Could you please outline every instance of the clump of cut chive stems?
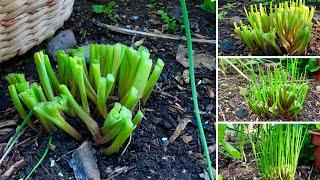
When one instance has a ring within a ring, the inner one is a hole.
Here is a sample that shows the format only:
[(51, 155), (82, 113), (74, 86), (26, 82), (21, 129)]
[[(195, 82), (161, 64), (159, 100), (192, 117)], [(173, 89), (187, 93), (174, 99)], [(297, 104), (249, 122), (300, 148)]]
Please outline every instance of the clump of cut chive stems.
[[(252, 134), (251, 143), (257, 165), (262, 175), (262, 179), (278, 180), (277, 179), (291, 180), (295, 179), (296, 169), (302, 145), (306, 132), (302, 125), (283, 124), (279, 124), (275, 125), (265, 124), (256, 132)], [(256, 143), (253, 143), (252, 139), (256, 139)]]
[[(253, 65), (246, 74), (251, 78), (249, 90), (249, 94), (245, 96), (246, 102), (247, 104), (254, 113), (260, 116), (273, 117), (277, 117), (282, 116), (288, 118), (293, 118), (297, 116), (301, 111), (308, 92), (308, 86), (305, 79), (305, 75), (299, 75), (297, 72), (297, 59), (293, 59), (287, 62), (287, 67), (277, 66), (272, 69), (268, 65), (266, 72), (259, 64), (257, 67), (258, 71), (257, 74)], [(291, 68), (289, 73), (289, 65)]]
[[(146, 103), (163, 69), (164, 65), (162, 60), (158, 59), (153, 69), (148, 48), (141, 46), (137, 51), (122, 44), (109, 45), (99, 44), (91, 44), (89, 63), (86, 63), (84, 48), (72, 49), (69, 55), (62, 50), (57, 52), (57, 72), (56, 74), (50, 63), (49, 57), (42, 52), (35, 53), (34, 57), (37, 71), (40, 79), (40, 84), (34, 83), (30, 85), (23, 74), (19, 74), (13, 73), (6, 76), (10, 96), (20, 116), (25, 119), (27, 112), (33, 111), (33, 117), (39, 120), (40, 123), (48, 133), (53, 133), (57, 127), (61, 129), (77, 140), (82, 141), (84, 138), (77, 128), (68, 123), (68, 117), (79, 117), (87, 127), (91, 133), (94, 141), (98, 144), (104, 144), (109, 145), (102, 150), (107, 155), (118, 152), (121, 147), (131, 135), (136, 127), (143, 118), (143, 113), (139, 110), (133, 117), (133, 112), (139, 101)], [(92, 110), (90, 104), (96, 105), (96, 109), (105, 120), (103, 126), (99, 128), (98, 123), (92, 118), (90, 114)], [(120, 103), (114, 103), (113, 108), (108, 111), (107, 104), (110, 97), (116, 95)], [(35, 125), (31, 121), (27, 124), (35, 130)]]

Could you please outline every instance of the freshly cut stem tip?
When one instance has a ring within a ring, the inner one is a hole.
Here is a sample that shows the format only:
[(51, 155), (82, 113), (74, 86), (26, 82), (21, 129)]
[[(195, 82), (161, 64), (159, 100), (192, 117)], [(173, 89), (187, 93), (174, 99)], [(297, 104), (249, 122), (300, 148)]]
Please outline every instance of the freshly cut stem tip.
[(53, 91), (48, 74), (46, 68), (44, 60), (44, 55), (42, 51), (35, 53), (34, 57), (37, 70), (39, 78), (43, 88), (46, 95), (49, 100), (53, 100), (54, 99), (54, 95)]
[(115, 138), (111, 145), (107, 148), (103, 149), (103, 151), (102, 152), (107, 155), (114, 154), (112, 153), (118, 152), (121, 147), (132, 133), (135, 127), (134, 126), (130, 119), (126, 119), (124, 124), (121, 129), (119, 133)]
[(114, 107), (112, 108), (108, 114), (106, 119), (105, 120), (103, 127), (102, 126), (101, 130), (104, 135), (110, 130), (112, 126), (121, 120), (121, 117), (119, 113), (121, 109), (121, 107), (122, 107), (120, 103), (115, 103)]
[(139, 110), (136, 114), (132, 121), (133, 124), (136, 125), (140, 123), (144, 116), (142, 112)]

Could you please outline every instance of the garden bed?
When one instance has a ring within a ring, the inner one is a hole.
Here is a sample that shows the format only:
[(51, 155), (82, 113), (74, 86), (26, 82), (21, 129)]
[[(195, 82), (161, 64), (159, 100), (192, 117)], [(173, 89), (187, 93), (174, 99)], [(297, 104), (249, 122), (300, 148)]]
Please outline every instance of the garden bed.
[[(267, 54), (261, 51), (256, 51), (258, 52), (251, 53), (246, 45), (234, 31), (234, 26), (232, 22), (237, 21), (241, 19), (245, 25), (247, 24), (246, 15), (244, 10), (244, 6), (246, 9), (250, 9), (250, 5), (253, 4), (252, 1), (246, 0), (242, 1), (228, 0), (220, 0), (219, 3), (219, 22), (218, 27), (219, 39), (218, 56), (260, 56), (264, 55), (275, 56), (280, 56), (275, 50), (269, 49)], [(310, 43), (305, 52), (300, 55), (307, 56), (315, 56), (320, 54), (319, 39), (320, 13), (316, 7), (316, 11), (313, 18), (313, 22), (312, 39)], [(317, 6), (314, 4), (308, 4), (308, 6)]]
[[(250, 147), (246, 147), (245, 151), (247, 155), (247, 163), (239, 162), (230, 158), (225, 157), (221, 154), (219, 154), (218, 159), (219, 164), (218, 169), (219, 174), (223, 176), (225, 180), (238, 179), (252, 179), (256, 178), (260, 180), (261, 176), (255, 164), (255, 162)], [(306, 179), (315, 180), (320, 178), (320, 171), (314, 168), (312, 164), (307, 164), (299, 163), (297, 169), (295, 179), (302, 180)]]
[[(146, 117), (134, 132), (130, 145), (124, 154), (120, 156), (121, 152), (107, 157), (97, 152), (98, 165), (102, 178), (111, 178), (113, 173), (116, 179), (144, 179), (148, 178), (155, 179), (165, 179), (169, 177), (183, 179), (201, 179), (199, 174), (203, 174), (206, 167), (200, 144), (196, 122), (193, 113), (193, 107), (191, 97), (191, 90), (188, 84), (177, 81), (175, 77), (179, 75), (186, 69), (175, 60), (178, 46), (185, 43), (180, 41), (145, 38), (143, 45), (150, 49), (151, 59), (162, 58), (165, 63), (165, 68), (152, 95), (146, 105), (141, 108)], [(91, 6), (95, 3), (82, 0), (75, 2), (75, 7), (70, 19), (65, 24), (63, 29), (72, 29), (79, 45), (91, 43), (106, 43), (113, 44), (119, 42), (129, 46), (144, 37), (126, 35), (107, 31), (94, 25), (92, 20), (96, 19), (100, 22), (136, 30), (145, 31), (162, 30), (162, 24), (155, 25), (150, 23), (150, 18), (161, 22), (161, 17), (154, 13), (162, 7), (172, 7), (169, 11), (177, 13), (180, 6), (178, 2), (164, 1), (155, 4), (153, 9), (146, 8), (147, 2), (135, 3), (116, 2), (115, 12), (120, 16), (116, 22), (111, 21), (104, 15), (96, 15), (91, 10)], [(43, 163), (34, 174), (34, 179), (65, 179), (69, 178), (74, 179), (74, 175), (68, 163), (72, 153), (80, 144), (60, 130), (53, 134), (53, 141), (50, 152)], [(34, 63), (32, 58), (34, 53), (45, 47), (44, 43), (30, 51), (22, 57), (17, 57), (5, 63), (0, 65), (0, 118), (2, 122), (9, 120), (20, 120), (7, 92), (7, 85), (3, 77), (12, 72), (18, 72), (25, 73), (28, 81), (38, 81)], [(15, 147), (4, 166), (0, 167), (1, 173), (9, 168), (17, 160), (24, 158), (27, 167), (14, 173), (10, 179), (18, 179), (26, 176), (41, 156), (48, 141), (48, 136), (45, 132), (35, 133), (28, 129), (18, 141), (22, 143)], [(213, 96), (208, 97), (215, 89), (215, 69), (196, 69), (196, 83), (201, 82), (197, 85), (200, 108), (208, 145), (213, 149), (215, 143), (214, 116), (215, 108), (215, 100)], [(187, 1), (191, 21), (196, 25), (192, 32), (214, 39), (215, 17), (195, 6), (202, 2)], [(178, 138), (173, 144), (165, 145), (161, 138), (169, 138), (179, 123), (184, 117), (191, 120), (182, 134), (193, 138), (189, 143), (184, 142), (182, 138)], [(198, 53), (207, 53), (214, 56), (215, 52), (215, 47), (209, 44), (200, 44), (194, 43), (194, 51)], [(0, 136), (0, 143), (8, 142), (9, 134)], [(185, 31), (177, 29), (177, 35), (183, 36)], [(88, 133), (83, 125), (78, 130), (83, 133)], [(215, 168), (214, 152), (211, 152), (212, 164)], [(77, 118), (70, 123), (76, 124)], [(8, 133), (12, 134), (13, 128)]]
[[(319, 87), (319, 81), (311, 78), (311, 77), (305, 81), (309, 87), (305, 102), (303, 104), (303, 108), (299, 114), (295, 117), (291, 118), (282, 116), (276, 117), (272, 117), (272, 115), (268, 117), (265, 115), (258, 116), (249, 108), (243, 95), (241, 95), (241, 88), (245, 91), (249, 91), (250, 87), (250, 82), (238, 73), (228, 70), (222, 74), (223, 70), (220, 70), (218, 76), (218, 81), (219, 83), (218, 87), (219, 107), (218, 109), (219, 115), (218, 121), (269, 121), (318, 121), (319, 119), (320, 96)], [(224, 61), (224, 59), (219, 59), (219, 61)], [(266, 69), (262, 70), (265, 74)], [(258, 78), (262, 76), (258, 76)], [(257, 70), (257, 68), (254, 69)]]

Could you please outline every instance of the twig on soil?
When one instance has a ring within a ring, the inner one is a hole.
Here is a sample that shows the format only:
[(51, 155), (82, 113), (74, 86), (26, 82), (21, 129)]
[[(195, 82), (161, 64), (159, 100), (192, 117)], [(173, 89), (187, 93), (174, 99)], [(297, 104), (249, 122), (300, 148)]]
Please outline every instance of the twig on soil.
[(1, 175), (5, 177), (10, 177), (13, 173), (24, 167), (26, 164), (25, 160), (24, 159), (23, 157), (22, 159), (16, 162), (8, 169), (4, 172), (5, 173)]
[(126, 146), (120, 156), (122, 156), (126, 151), (131, 142), (132, 138), (132, 135), (130, 135), (129, 140)]
[[(93, 23), (97, 26), (102, 28), (106, 28), (108, 30), (112, 31), (129, 35), (137, 35), (153, 37), (165, 39), (178, 40), (182, 41), (186, 41), (186, 38), (184, 37), (177, 36), (166, 34), (153, 33), (145, 32), (123, 28), (106, 24), (96, 21), (98, 20), (93, 19)], [(192, 39), (192, 42), (205, 43), (212, 44), (216, 44), (216, 42), (215, 40), (203, 39)]]
[(67, 155), (74, 152), (74, 151), (78, 149), (74, 149), (70, 151), (65, 154), (64, 154), (55, 160), (55, 161), (59, 162), (57, 161), (60, 161), (61, 158), (63, 158)]
[(308, 176), (308, 180), (310, 180), (311, 179), (311, 175), (313, 171), (314, 166), (312, 166), (311, 170)]
[(223, 113), (222, 109), (220, 105), (218, 105), (219, 110), (222, 117), (225, 122), (226, 120), (226, 118), (224, 112)]

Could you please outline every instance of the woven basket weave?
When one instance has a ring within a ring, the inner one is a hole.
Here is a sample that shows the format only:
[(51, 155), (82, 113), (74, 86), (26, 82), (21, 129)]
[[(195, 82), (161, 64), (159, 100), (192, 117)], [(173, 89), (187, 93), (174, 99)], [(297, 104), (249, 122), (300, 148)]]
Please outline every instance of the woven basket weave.
[(70, 17), (73, 8), (74, 0), (0, 0), (0, 63), (9, 59), (17, 55), (21, 55), (25, 53), (34, 46), (38, 45), (46, 39), (54, 35), (56, 30), (63, 26), (63, 23)]

